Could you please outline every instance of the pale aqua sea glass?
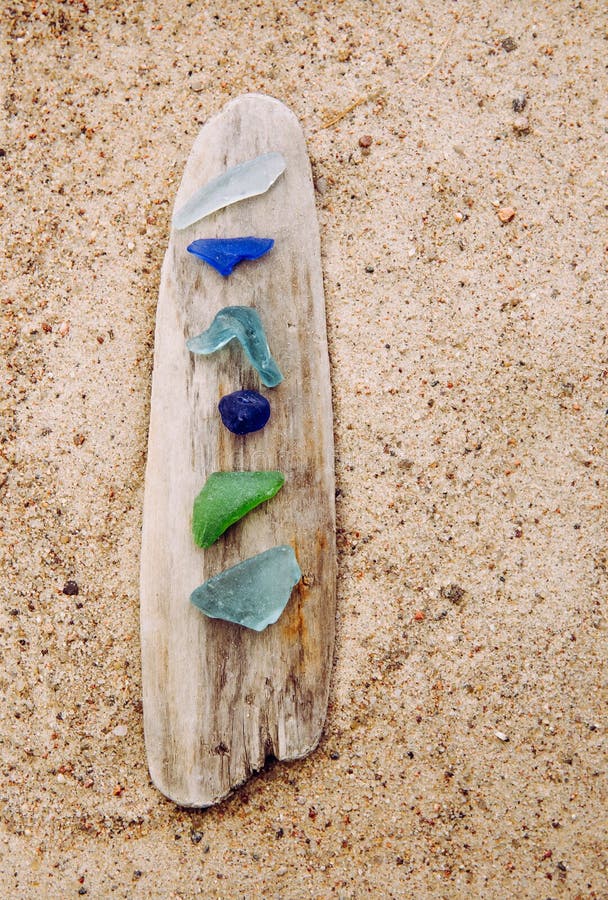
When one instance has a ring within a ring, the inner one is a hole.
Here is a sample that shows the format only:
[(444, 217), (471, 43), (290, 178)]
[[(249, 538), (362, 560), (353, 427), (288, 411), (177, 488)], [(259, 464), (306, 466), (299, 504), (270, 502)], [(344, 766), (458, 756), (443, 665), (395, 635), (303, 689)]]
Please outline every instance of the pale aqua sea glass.
[(241, 625), (259, 632), (277, 621), (286, 606), (295, 585), (300, 581), (301, 573), (293, 548), (288, 545), (281, 545), (265, 551), (234, 566), (209, 579), (193, 591), (190, 598), (191, 602), (210, 618), (218, 618)]
[(286, 162), (282, 154), (277, 152), (270, 152), (249, 160), (229, 169), (200, 188), (173, 216), (173, 224), (176, 229), (181, 230), (195, 223), (206, 216), (236, 202), (265, 193), (274, 183), (286, 168)]
[(218, 350), (235, 338), (239, 340), (247, 356), (258, 372), (263, 384), (268, 387), (274, 387), (284, 379), (271, 354), (261, 320), (257, 312), (250, 307), (236, 306), (224, 307), (217, 313), (210, 327), (203, 333), (187, 341), (187, 347), (192, 353), (208, 355)]

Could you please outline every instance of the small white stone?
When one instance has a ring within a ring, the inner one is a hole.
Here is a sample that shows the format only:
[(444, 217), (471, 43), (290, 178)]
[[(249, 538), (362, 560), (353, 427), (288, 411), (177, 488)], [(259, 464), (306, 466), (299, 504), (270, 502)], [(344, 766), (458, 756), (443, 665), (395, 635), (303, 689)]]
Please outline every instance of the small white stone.
[(123, 725), (117, 725), (113, 730), (113, 734), (118, 737), (122, 737), (126, 736), (128, 731), (127, 726)]
[(514, 131), (518, 134), (528, 134), (531, 129), (529, 119), (525, 116), (518, 116), (513, 120), (512, 125)]
[(500, 740), (504, 742), (508, 742), (509, 740), (509, 736), (505, 733), (501, 731), (496, 730), (494, 733), (496, 737)]

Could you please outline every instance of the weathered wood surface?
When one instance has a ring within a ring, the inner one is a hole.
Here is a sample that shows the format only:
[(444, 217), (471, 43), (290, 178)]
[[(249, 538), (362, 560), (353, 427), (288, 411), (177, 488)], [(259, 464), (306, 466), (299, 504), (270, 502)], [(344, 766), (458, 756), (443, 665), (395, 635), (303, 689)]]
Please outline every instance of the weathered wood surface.
[[(231, 166), (271, 150), (283, 152), (288, 168), (267, 194), (229, 207), (180, 232), (172, 231), (163, 267), (157, 315), (149, 440), (144, 503), (140, 590), (145, 739), (150, 773), (157, 788), (181, 806), (203, 807), (216, 803), (263, 766), (268, 755), (286, 761), (307, 755), (319, 741), (326, 713), (334, 634), (336, 573), (332, 410), (319, 239), (310, 166), (301, 129), (293, 114), (277, 100), (249, 94), (232, 102), (203, 128), (190, 155), (175, 203), (178, 209), (198, 187)], [(247, 557), (284, 542), (294, 547), (303, 575), (279, 621), (260, 634), (226, 622), (206, 618), (188, 602), (191, 591), (209, 577)], [(205, 552), (194, 545), (190, 529), (193, 500), (211, 471), (280, 469), (287, 481), (277, 496), (249, 514)], [(208, 327), (217, 311), (225, 305), (255, 306), (263, 321), (272, 351), (286, 379), (275, 389), (264, 388), (236, 342), (210, 357), (193, 357), (184, 342)], [(240, 264), (227, 280), (186, 252), (186, 245), (197, 237), (247, 236), (275, 237), (275, 248), (260, 261)], [(224, 393), (247, 388), (259, 389), (271, 400), (271, 420), (264, 430), (243, 437), (230, 434), (221, 423), (216, 404)]]

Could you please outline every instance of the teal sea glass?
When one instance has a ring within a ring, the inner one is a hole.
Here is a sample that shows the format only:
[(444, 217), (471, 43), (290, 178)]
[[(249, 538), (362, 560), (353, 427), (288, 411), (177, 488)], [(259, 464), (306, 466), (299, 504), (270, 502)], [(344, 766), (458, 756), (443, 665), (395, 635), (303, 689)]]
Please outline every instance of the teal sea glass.
[(274, 387), (282, 381), (283, 377), (270, 351), (264, 329), (258, 313), (252, 308), (240, 306), (227, 306), (218, 312), (209, 328), (201, 334), (187, 341), (187, 347), (192, 353), (206, 355), (214, 353), (235, 338), (240, 342), (247, 356), (260, 375), (261, 382), (268, 387)]
[(208, 215), (236, 202), (265, 193), (274, 183), (286, 168), (286, 161), (280, 152), (270, 152), (249, 160), (229, 169), (200, 188), (173, 216), (173, 224), (176, 229), (181, 230), (195, 223)]
[(190, 601), (208, 617), (226, 620), (259, 632), (277, 621), (286, 606), (294, 586), (301, 580), (301, 572), (292, 547), (288, 545), (280, 545), (263, 552), (240, 563), (209, 579), (193, 591)]
[(194, 502), (192, 524), (192, 530), (195, 543), (200, 547), (209, 548), (227, 529), (260, 504), (274, 497), (286, 481), (280, 471), (227, 471), (211, 473)]

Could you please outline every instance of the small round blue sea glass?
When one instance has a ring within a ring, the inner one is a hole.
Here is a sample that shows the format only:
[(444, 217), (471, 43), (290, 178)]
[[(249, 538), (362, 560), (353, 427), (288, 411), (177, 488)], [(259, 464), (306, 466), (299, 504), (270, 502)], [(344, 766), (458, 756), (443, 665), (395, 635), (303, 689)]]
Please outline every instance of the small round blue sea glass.
[(254, 390), (240, 390), (225, 396), (220, 400), (218, 407), (223, 423), (232, 433), (242, 435), (262, 429), (268, 421), (270, 416), (270, 404), (266, 398)]

